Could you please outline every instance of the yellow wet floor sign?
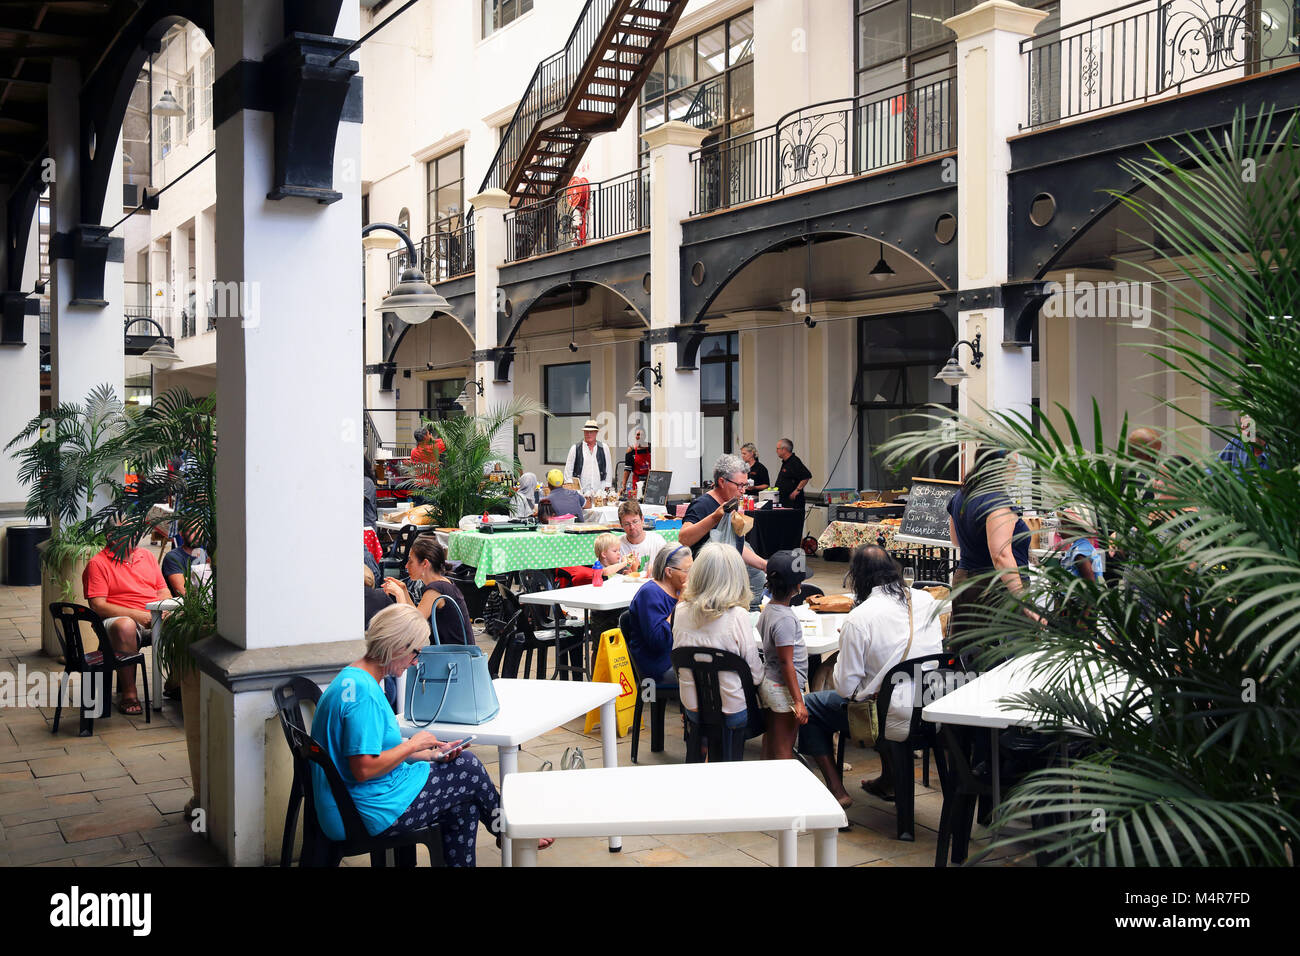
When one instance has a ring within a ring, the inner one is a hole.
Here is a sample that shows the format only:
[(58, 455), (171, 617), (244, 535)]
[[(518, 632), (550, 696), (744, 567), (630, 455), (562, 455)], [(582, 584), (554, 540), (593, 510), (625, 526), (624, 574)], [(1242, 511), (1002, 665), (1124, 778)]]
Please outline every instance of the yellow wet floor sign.
[[(617, 730), (619, 738), (627, 734), (633, 721), (636, 689), (633, 670), (628, 651), (620, 629), (614, 628), (601, 633), (593, 675), (593, 682), (617, 683), (620, 687), (620, 693), (616, 700)], [(587, 713), (583, 733), (590, 733), (600, 722), (600, 710), (596, 709)]]

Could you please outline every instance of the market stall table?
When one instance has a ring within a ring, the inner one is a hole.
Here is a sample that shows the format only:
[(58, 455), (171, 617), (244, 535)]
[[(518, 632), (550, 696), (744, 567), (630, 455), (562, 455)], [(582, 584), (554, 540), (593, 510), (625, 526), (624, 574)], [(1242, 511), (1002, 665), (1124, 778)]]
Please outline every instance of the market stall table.
[[(473, 566), (476, 570), (474, 581), (477, 586), (484, 586), (489, 577), (516, 571), (534, 569), (549, 570), (557, 568), (592, 565), (595, 560), (593, 547), (595, 536), (590, 534), (528, 532), (488, 533), (458, 531), (449, 535), (449, 559)], [(658, 532), (669, 542), (677, 541), (678, 529), (663, 529)]]
[(780, 867), (797, 865), (797, 833), (807, 830), (814, 833), (816, 866), (836, 866), (837, 828), (848, 825), (845, 812), (815, 774), (793, 759), (584, 769), (555, 773), (515, 774), (502, 784), (502, 804), (505, 834), (517, 843), (514, 857), (519, 866), (536, 866), (536, 837), (651, 835), (777, 831)]
[[(618, 505), (608, 505), (584, 509), (583, 522), (602, 524), (618, 524)], [(640, 506), (643, 516), (649, 518), (666, 517), (666, 507), (658, 505), (642, 504)]]
[[(603, 762), (605, 767), (617, 768), (617, 724), (615, 703), (620, 691), (619, 685), (610, 683), (561, 682), (497, 678), (492, 682), (501, 708), (495, 717), (478, 725), (436, 724), (417, 725), (404, 714), (397, 719), (403, 737), (410, 737), (422, 729), (449, 743), (476, 734), (473, 746), (497, 746), (500, 782), (504, 790), (509, 778), (517, 773), (520, 745), (598, 708), (600, 712)], [(511, 838), (503, 835), (502, 864), (508, 866), (511, 859)], [(621, 835), (611, 830), (608, 834), (610, 852), (621, 850)], [(563, 776), (568, 774), (545, 774), (549, 776)]]

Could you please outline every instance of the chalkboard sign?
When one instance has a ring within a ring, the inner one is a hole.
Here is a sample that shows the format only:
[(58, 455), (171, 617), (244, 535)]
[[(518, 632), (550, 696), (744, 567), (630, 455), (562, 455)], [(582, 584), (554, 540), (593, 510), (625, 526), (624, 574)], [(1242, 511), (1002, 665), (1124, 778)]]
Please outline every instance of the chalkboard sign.
[(668, 471), (655, 471), (651, 470), (644, 481), (642, 504), (665, 506), (671, 480), (672, 472)]
[(896, 538), (900, 540), (930, 544), (950, 545), (949, 517), (946, 509), (949, 501), (960, 488), (960, 483), (956, 482), (917, 478), (911, 485), (907, 503)]

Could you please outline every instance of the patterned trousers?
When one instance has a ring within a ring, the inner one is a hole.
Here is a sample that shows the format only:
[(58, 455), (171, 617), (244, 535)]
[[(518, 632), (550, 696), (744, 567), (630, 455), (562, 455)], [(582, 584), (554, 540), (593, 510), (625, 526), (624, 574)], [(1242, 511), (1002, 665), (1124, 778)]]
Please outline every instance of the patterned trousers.
[(422, 790), (382, 836), (391, 836), (416, 831), (435, 824), (441, 824), (444, 862), (451, 867), (474, 867), (476, 855), (476, 828), (480, 821), (494, 834), (498, 833), (500, 813), (500, 794), (479, 759), (471, 753), (463, 753), (452, 762), (431, 762), (429, 778)]

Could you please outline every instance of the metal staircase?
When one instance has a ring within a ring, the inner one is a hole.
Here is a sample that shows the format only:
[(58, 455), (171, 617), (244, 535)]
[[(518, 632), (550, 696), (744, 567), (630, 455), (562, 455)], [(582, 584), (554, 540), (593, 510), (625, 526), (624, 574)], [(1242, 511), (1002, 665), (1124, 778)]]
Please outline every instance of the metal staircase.
[(563, 50), (540, 62), (498, 149), (480, 191), (496, 187), (508, 193), (514, 206), (546, 199), (570, 180), (589, 142), (596, 134), (617, 130), (637, 101), (641, 90), (686, 5), (686, 0), (588, 0)]

